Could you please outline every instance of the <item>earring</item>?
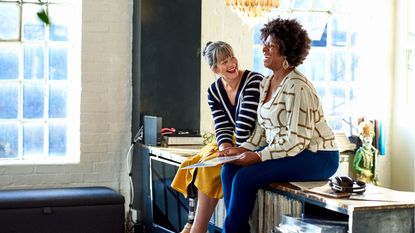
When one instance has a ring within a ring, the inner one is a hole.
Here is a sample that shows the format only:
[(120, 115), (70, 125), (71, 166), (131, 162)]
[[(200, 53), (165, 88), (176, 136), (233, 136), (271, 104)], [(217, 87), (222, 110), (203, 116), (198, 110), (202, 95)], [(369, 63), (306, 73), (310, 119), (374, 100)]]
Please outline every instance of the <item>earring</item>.
[(283, 67), (284, 69), (288, 69), (289, 68), (289, 64), (287, 60), (286, 61), (286, 57), (285, 60), (283, 62)]

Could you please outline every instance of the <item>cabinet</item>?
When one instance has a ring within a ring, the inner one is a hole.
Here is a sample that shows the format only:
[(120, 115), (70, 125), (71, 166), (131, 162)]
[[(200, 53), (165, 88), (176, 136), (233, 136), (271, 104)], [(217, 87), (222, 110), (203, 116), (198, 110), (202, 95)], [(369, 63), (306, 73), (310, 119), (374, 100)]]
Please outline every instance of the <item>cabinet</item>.
[[(324, 196), (303, 191), (289, 183), (270, 184), (267, 188), (259, 190), (256, 206), (251, 216), (251, 229), (253, 233), (261, 233), (270, 232), (281, 220), (281, 214), (286, 214), (300, 217), (342, 221), (347, 222), (349, 233), (414, 233), (415, 209), (415, 193), (411, 192), (401, 192), (375, 186), (368, 185), (364, 198), (367, 200), (357, 200), (358, 196), (347, 199), (343, 199), (329, 198)], [(176, 147), (161, 147), (145, 146), (149, 154), (156, 159), (167, 164), (172, 164), (176, 167), (189, 156), (199, 152), (200, 146)], [(214, 223), (219, 228), (224, 220), (218, 218), (218, 214), (223, 218), (223, 206), (218, 206), (214, 218)]]
[(344, 221), (348, 223), (349, 233), (414, 233), (415, 193), (409, 192), (400, 192), (380, 187), (368, 185), (366, 193), (365, 200), (356, 200), (361, 197), (353, 197), (344, 199), (328, 198), (320, 195), (302, 191), (287, 182), (282, 184), (272, 184), (266, 189), (258, 192), (257, 206), (252, 215), (253, 227), (253, 232), (269, 232), (274, 226), (279, 224), (281, 219), (281, 214), (285, 214), (292, 215), (296, 217), (313, 218), (328, 220), (333, 220)]

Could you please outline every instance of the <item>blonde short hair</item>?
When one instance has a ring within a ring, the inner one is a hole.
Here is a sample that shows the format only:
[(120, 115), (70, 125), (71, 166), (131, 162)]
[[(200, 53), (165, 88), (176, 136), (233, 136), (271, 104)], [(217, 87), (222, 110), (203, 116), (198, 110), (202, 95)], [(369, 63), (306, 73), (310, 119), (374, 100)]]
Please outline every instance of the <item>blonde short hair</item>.
[(216, 42), (208, 42), (205, 47), (203, 51), (203, 55), (211, 68), (217, 65), (217, 63), (225, 59), (230, 57), (234, 57), (234, 53), (232, 47), (227, 43), (222, 41), (218, 41)]

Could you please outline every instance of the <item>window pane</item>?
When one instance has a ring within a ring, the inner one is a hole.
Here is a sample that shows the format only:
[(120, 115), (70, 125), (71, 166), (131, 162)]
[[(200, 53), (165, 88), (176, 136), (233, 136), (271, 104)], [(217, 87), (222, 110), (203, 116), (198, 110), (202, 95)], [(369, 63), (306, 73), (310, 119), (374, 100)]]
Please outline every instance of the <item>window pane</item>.
[(50, 34), (49, 39), (52, 41), (67, 41), (68, 39), (68, 20), (70, 20), (73, 18), (69, 15), (72, 10), (67, 8), (69, 8), (72, 6), (68, 5), (63, 6), (61, 5), (49, 5), (49, 15), (51, 22), (53, 22), (50, 26)]
[(17, 158), (18, 156), (18, 128), (17, 124), (11, 124), (0, 124), (0, 158)]
[(20, 20), (19, 13), (20, 9), (18, 4), (14, 3), (0, 3), (0, 40), (15, 40), (19, 39), (19, 24)]
[(344, 125), (342, 118), (338, 117), (330, 117), (330, 119), (328, 121), (329, 125), (331, 126), (333, 130), (339, 131), (344, 130), (343, 123)]
[(317, 85), (315, 85), (316, 91), (317, 91), (317, 95), (318, 95), (321, 100), (322, 98), (322, 100), (326, 98), (326, 90), (323, 86)]
[(35, 4), (24, 4), (23, 7), (23, 39), (26, 40), (43, 40), (45, 37), (45, 24), (38, 18), (37, 13), (38, 12), (42, 9), (39, 5)]
[(321, 0), (314, 0), (313, 2), (312, 9), (315, 10), (327, 11), (332, 10), (334, 6), (333, 1)]
[(309, 36), (312, 40), (321, 40), (323, 33), (325, 30), (327, 23), (329, 19), (329, 14), (327, 13), (315, 12), (316, 13), (310, 12), (295, 11), (292, 13), (292, 17), (296, 18), (304, 27), (307, 31)]
[(304, 72), (309, 79), (313, 81), (321, 81), (325, 80), (326, 72), (326, 50), (324, 49), (316, 48), (312, 48), (304, 64)]
[(19, 50), (17, 46), (5, 45), (4, 46), (0, 46), (0, 80), (8, 80), (18, 79), (19, 75)]
[(338, 15), (339, 16), (333, 16), (332, 19), (332, 45), (335, 46), (345, 47), (347, 44), (348, 21), (346, 16), (342, 16)]
[(350, 102), (353, 103), (354, 102), (356, 98), (354, 88), (350, 88), (349, 93), (350, 96), (349, 97)]
[(331, 58), (331, 66), (330, 70), (331, 74), (331, 80), (334, 81), (345, 81), (346, 69), (346, 63), (345, 61), (346, 55), (344, 51), (336, 51), (332, 53)]
[(334, 1), (333, 11), (335, 14), (339, 12), (350, 12), (351, 6), (356, 3), (355, 1), (345, 0), (334, 0), (333, 3)]
[(293, 9), (297, 9), (306, 10), (311, 9), (311, 8), (313, 1), (311, 0), (292, 0), (291, 6)]
[(49, 118), (65, 118), (67, 115), (67, 87), (66, 82), (61, 83), (63, 82), (58, 83), (54, 83), (50, 84), (49, 93)]
[(261, 45), (255, 45), (254, 48), (254, 65), (253, 69), (256, 71), (261, 73), (264, 74), (262, 71), (264, 70), (263, 60), (262, 47)]
[(16, 119), (18, 115), (18, 85), (17, 83), (9, 84), (3, 83), (5, 84), (0, 85), (0, 119)]
[(24, 46), (24, 78), (27, 79), (43, 79), (44, 77), (44, 51), (43, 46), (39, 45), (38, 45), (29, 44)]
[(262, 43), (260, 36), (261, 38), (261, 34), (260, 30), (263, 26), (263, 24), (262, 23), (258, 23), (255, 28), (254, 31), (254, 45), (261, 45)]
[(350, 66), (351, 72), (351, 81), (355, 81), (356, 79), (359, 66), (359, 58), (357, 54), (356, 53), (352, 53), (351, 64), (351, 68)]
[(43, 126), (42, 124), (30, 123), (25, 123), (23, 126), (23, 157), (26, 159), (32, 157), (41, 157), (43, 156), (44, 134), (43, 130)]
[(66, 152), (66, 140), (67, 142), (66, 133), (66, 124), (60, 123), (50, 123), (49, 126), (49, 155), (52, 156), (58, 156), (60, 157), (65, 156)]
[(324, 28), (324, 30), (319, 39), (318, 38), (314, 38), (311, 43), (311, 46), (314, 47), (326, 47), (327, 45), (327, 23)]
[(26, 83), (24, 84), (23, 93), (23, 117), (27, 119), (39, 118), (43, 118), (44, 116), (44, 89), (42, 84), (34, 83)]
[(62, 47), (50, 46), (49, 53), (49, 79), (52, 80), (66, 80), (67, 78), (67, 49)]
[(331, 90), (332, 100), (330, 112), (330, 115), (340, 115), (344, 113), (345, 113), (345, 106), (346, 102), (345, 89), (341, 87), (332, 87)]

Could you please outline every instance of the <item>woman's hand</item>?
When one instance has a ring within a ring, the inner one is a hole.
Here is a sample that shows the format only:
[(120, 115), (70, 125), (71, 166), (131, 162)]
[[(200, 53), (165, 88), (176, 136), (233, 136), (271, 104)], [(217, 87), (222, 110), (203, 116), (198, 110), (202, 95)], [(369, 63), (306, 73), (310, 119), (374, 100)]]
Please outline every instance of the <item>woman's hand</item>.
[(248, 151), (250, 151), (246, 149), (241, 147), (229, 147), (231, 148), (227, 148), (221, 151), (218, 151), (218, 156), (220, 157), (229, 156), (238, 155)]
[(242, 153), (242, 158), (235, 160), (229, 163), (238, 164), (236, 165), (246, 166), (254, 164), (261, 162), (261, 159), (258, 153), (250, 151), (249, 151)]
[(227, 142), (224, 143), (222, 143), (219, 147), (219, 151), (222, 151), (228, 148), (234, 147), (233, 146), (231, 143)]

